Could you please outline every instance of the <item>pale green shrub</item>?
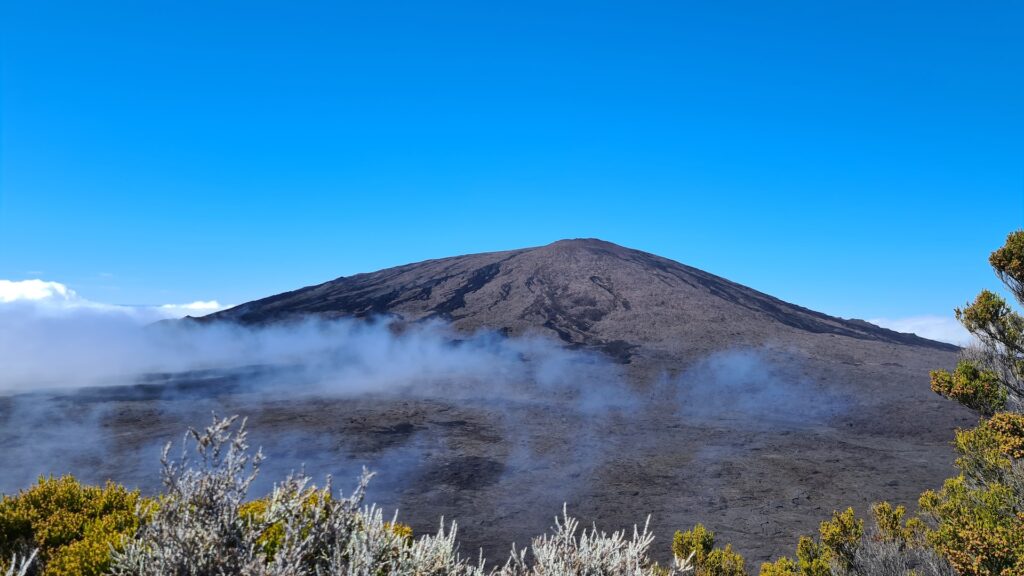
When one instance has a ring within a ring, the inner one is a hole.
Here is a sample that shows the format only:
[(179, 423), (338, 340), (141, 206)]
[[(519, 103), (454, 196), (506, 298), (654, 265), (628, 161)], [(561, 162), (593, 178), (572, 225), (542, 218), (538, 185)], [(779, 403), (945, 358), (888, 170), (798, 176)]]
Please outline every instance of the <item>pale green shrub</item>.
[[(168, 445), (161, 458), (165, 491), (152, 506), (139, 507), (141, 526), (134, 539), (113, 554), (112, 573), (117, 576), (208, 576), (482, 576), (664, 576), (691, 570), (684, 560), (667, 572), (656, 567), (646, 555), (653, 538), (646, 528), (627, 537), (623, 531), (608, 535), (595, 529), (578, 531), (578, 522), (564, 511), (552, 534), (534, 539), (529, 550), (514, 551), (505, 565), (486, 571), (481, 558), (473, 562), (459, 556), (456, 525), (441, 523), (437, 534), (414, 537), (393, 518), (386, 522), (380, 508), (361, 504), (371, 475), (365, 469), (355, 490), (350, 496), (333, 495), (330, 478), (322, 489), (312, 485), (309, 476), (294, 474), (275, 486), (269, 497), (255, 501), (245, 500), (262, 461), (262, 454), (250, 455), (243, 423), (234, 431), (235, 418), (217, 419), (203, 431), (190, 430), (180, 458), (171, 461)], [(188, 456), (190, 446), (199, 457), (194, 461)]]

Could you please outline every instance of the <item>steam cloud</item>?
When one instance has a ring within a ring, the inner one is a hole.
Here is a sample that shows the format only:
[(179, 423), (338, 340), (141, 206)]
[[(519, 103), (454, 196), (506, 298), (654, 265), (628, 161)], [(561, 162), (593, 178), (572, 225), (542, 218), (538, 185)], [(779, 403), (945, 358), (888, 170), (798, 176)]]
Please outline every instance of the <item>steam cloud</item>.
[[(26, 487), (38, 474), (73, 472), (96, 483), (112, 476), (124, 482), (127, 467), (140, 458), (145, 462), (131, 479), (143, 483), (143, 470), (152, 475), (159, 446), (189, 424), (200, 425), (212, 411), (254, 413), (276, 404), (310, 402), (312, 411), (318, 408), (314, 399), (401, 398), (472, 404), (490, 411), (502, 437), (518, 450), (529, 442), (507, 417), (512, 406), (555, 405), (580, 417), (579, 446), (591, 434), (586, 416), (631, 409), (636, 399), (626, 391), (619, 368), (597, 354), (567, 350), (545, 338), (504, 338), (492, 333), (459, 334), (439, 321), (399, 326), (385, 319), (370, 321), (313, 319), (261, 327), (247, 327), (223, 323), (163, 322), (148, 324), (114, 307), (92, 306), (58, 307), (22, 301), (0, 305), (0, 442), (11, 448), (0, 455), (0, 492)], [(269, 454), (285, 453), (281, 466), (319, 465), (323, 459), (338, 460), (337, 438), (277, 430), (272, 438), (256, 432)], [(413, 466), (424, 448), (437, 447), (435, 440), (397, 434), (398, 444), (361, 459), (345, 457), (389, 472), (382, 476), (403, 476), (394, 468), (402, 462)], [(152, 415), (145, 427), (156, 421), (172, 423), (155, 438), (142, 437), (116, 421), (125, 413)], [(542, 457), (524, 452), (510, 457), (537, 460)], [(580, 448), (577, 458), (591, 458)]]
[[(153, 375), (231, 370), (257, 366), (288, 370), (287, 382), (276, 382), (277, 389), (264, 388), (262, 392), (290, 395), (313, 392), (318, 394), (423, 393), (447, 386), (446, 393), (456, 392), (449, 384), (473, 382), (473, 394), (499, 391), (509, 393), (508, 385), (529, 382), (546, 389), (587, 395), (584, 406), (600, 404), (600, 387), (618, 381), (618, 371), (596, 355), (571, 352), (540, 338), (508, 339), (484, 332), (469, 336), (457, 334), (441, 323), (416, 324), (397, 331), (390, 321), (320, 320), (314, 319), (262, 327), (246, 327), (222, 323), (203, 324), (184, 322), (141, 324), (134, 317), (88, 308), (51, 315), (30, 306), (0, 306), (0, 394), (88, 387), (133, 385), (152, 381)], [(577, 389), (572, 383), (582, 377), (591, 380), (586, 389)]]
[[(554, 508), (572, 497), (562, 475), (555, 484), (541, 485), (533, 469), (557, 469), (576, 478), (588, 478), (612, 451), (630, 450), (617, 444), (617, 431), (644, 425), (643, 410), (670, 410), (684, 423), (703, 426), (797, 426), (824, 421), (841, 409), (841, 403), (759, 350), (732, 350), (709, 356), (675, 377), (647, 386), (628, 382), (620, 368), (599, 354), (566, 349), (559, 343), (543, 337), (506, 338), (493, 333), (462, 334), (439, 322), (398, 325), (389, 321), (315, 320), (257, 327), (221, 323), (149, 322), (153, 317), (103, 305), (52, 306), (22, 299), (0, 304), (0, 443), (8, 448), (0, 455), (0, 493), (26, 487), (40, 474), (74, 473), (88, 483), (111, 479), (152, 490), (159, 447), (178, 436), (185, 425), (201, 425), (212, 411), (261, 415), (265, 429), (254, 428), (254, 441), (271, 456), (264, 480), (269, 482), (304, 464), (313, 475), (332, 473), (347, 479), (364, 463), (381, 472), (374, 499), (383, 504), (418, 482), (506, 482), (510, 496), (547, 499)], [(408, 424), (401, 413), (382, 425), (376, 417), (411, 401), (453, 412), (452, 426), (480, 426), (478, 433), (449, 432), (442, 417)], [(376, 402), (365, 422), (372, 434), (342, 428), (334, 420), (358, 413), (362, 402)], [(484, 457), (461, 454), (466, 442), (500, 436)], [(547, 435), (547, 422), (555, 422), (567, 435)]]

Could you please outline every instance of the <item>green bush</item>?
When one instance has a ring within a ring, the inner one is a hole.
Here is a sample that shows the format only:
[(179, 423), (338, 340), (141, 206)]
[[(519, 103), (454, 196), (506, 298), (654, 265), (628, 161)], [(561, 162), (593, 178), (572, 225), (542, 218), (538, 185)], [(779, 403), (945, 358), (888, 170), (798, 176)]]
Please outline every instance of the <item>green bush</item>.
[(994, 415), (980, 426), (991, 431), (998, 445), (999, 450), (1005, 457), (1015, 460), (1024, 459), (1024, 414), (1008, 412), (1001, 412)]
[(715, 548), (708, 554), (703, 563), (697, 566), (696, 574), (699, 576), (746, 576), (745, 561), (743, 557), (732, 550), (731, 544), (727, 544), (724, 548)]
[[(285, 542), (286, 527), (282, 521), (267, 523), (268, 513), (271, 506), (270, 496), (243, 503), (239, 508), (238, 513), (249, 525), (261, 527), (262, 531), (259, 535), (257, 540), (268, 560), (272, 561), (278, 551)], [(302, 506), (302, 512), (309, 521), (315, 521), (314, 516), (322, 499), (329, 501), (332, 496), (311, 488), (303, 499)], [(388, 531), (399, 537), (399, 541), (407, 545), (413, 542), (413, 531), (411, 527), (405, 524), (397, 522), (385, 522), (383, 526)], [(301, 536), (308, 536), (309, 528)]]
[(685, 532), (677, 531), (674, 535), (672, 546), (674, 557), (685, 560), (692, 556), (694, 561), (698, 564), (706, 558), (707, 554), (711, 551), (714, 545), (714, 533), (706, 529), (703, 525), (698, 523), (694, 528)]
[(919, 547), (925, 543), (925, 527), (920, 518), (911, 518), (904, 520), (906, 513), (905, 507), (901, 505), (894, 507), (889, 502), (881, 502), (872, 506), (872, 514), (874, 518), (876, 529), (875, 540), (894, 543), (902, 547)]
[(1007, 400), (1007, 390), (1002, 384), (998, 376), (994, 371), (981, 369), (972, 362), (962, 359), (952, 373), (945, 370), (936, 370), (931, 372), (931, 389), (938, 394), (957, 401), (985, 415), (990, 415), (1005, 408)]
[(796, 552), (797, 560), (797, 565), (802, 576), (829, 576), (831, 573), (831, 554), (827, 547), (823, 546), (810, 537), (804, 536), (799, 539)]
[(701, 524), (697, 524), (694, 528), (685, 532), (677, 531), (673, 539), (672, 550), (675, 557), (681, 561), (688, 561), (695, 569), (696, 576), (746, 576), (745, 561), (741, 555), (733, 551), (731, 545), (727, 544), (724, 549), (714, 547), (715, 540), (714, 533), (708, 530)]
[(822, 522), (819, 529), (821, 544), (827, 552), (827, 556), (835, 563), (839, 564), (844, 570), (849, 568), (853, 563), (854, 557), (864, 535), (863, 520), (856, 519), (854, 511), (851, 507), (842, 512), (834, 511), (831, 520)]
[[(918, 503), (930, 520), (926, 535), (928, 543), (948, 560), (959, 573), (968, 576), (1024, 576), (1024, 462), (1024, 414), (1001, 411), (1009, 407), (1018, 410), (1024, 403), (1024, 318), (1012, 309), (1005, 299), (988, 290), (983, 290), (969, 306), (956, 310), (956, 317), (976, 339), (952, 374), (942, 371), (932, 372), (932, 389), (990, 417), (973, 429), (957, 431), (954, 445), (959, 454), (956, 464), (961, 474), (946, 481), (940, 490), (924, 492)], [(1009, 234), (1004, 245), (990, 255), (989, 263), (1020, 305), (1024, 303), (1024, 231), (1019, 230)]]
[(844, 569), (849, 563), (863, 535), (863, 522), (856, 519), (852, 508), (848, 508), (844, 513), (834, 512), (831, 520), (822, 522), (819, 529), (820, 542), (806, 535), (799, 538), (796, 551), (796, 561), (783, 557), (772, 563), (761, 564), (760, 576), (830, 576), (834, 564), (840, 564)]
[(798, 576), (800, 573), (796, 564), (793, 560), (787, 557), (782, 557), (773, 562), (768, 562), (762, 563), (759, 573), (760, 576)]
[(0, 558), (8, 558), (37, 549), (38, 555), (33, 572), (48, 576), (91, 576), (103, 574), (109, 568), (112, 549), (121, 548), (126, 537), (131, 537), (140, 524), (135, 510), (140, 501), (139, 493), (109, 482), (104, 488), (84, 486), (71, 476), (40, 478), (36, 485), (13, 496), (4, 496), (0, 502)]
[(1003, 484), (995, 483), (979, 487), (972, 484), (964, 474), (946, 481), (940, 490), (924, 492), (919, 501), (920, 508), (931, 516), (937, 526), (926, 533), (929, 543), (952, 564), (957, 571), (966, 576), (1004, 576), (1024, 574), (1024, 515), (1019, 510), (1020, 502), (1015, 490)]

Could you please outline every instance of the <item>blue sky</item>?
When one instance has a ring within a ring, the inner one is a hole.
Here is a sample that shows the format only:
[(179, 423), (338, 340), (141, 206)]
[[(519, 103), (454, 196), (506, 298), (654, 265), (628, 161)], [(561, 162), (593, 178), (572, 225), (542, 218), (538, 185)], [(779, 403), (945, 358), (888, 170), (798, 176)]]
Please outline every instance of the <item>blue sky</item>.
[(869, 318), (944, 315), (996, 280), (986, 265), (987, 254), (1024, 221), (1024, 5), (1018, 2), (555, 3), (535, 2), (40, 2), (3, 2), (0, 102), (0, 278), (59, 280), (90, 300), (127, 305), (214, 299), (232, 304), (345, 275), (434, 257), (537, 245), (568, 237), (598, 237), (679, 260), (802, 305), (843, 316)]

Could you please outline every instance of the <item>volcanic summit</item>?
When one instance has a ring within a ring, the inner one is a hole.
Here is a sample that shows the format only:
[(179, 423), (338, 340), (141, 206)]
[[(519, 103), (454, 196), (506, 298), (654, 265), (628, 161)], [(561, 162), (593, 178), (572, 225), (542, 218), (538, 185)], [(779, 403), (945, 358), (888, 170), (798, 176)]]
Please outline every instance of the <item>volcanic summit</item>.
[(570, 345), (598, 349), (620, 362), (684, 360), (724, 348), (782, 343), (844, 342), (849, 340), (950, 352), (955, 346), (881, 328), (863, 321), (840, 319), (794, 305), (720, 277), (659, 256), (595, 239), (571, 239), (533, 248), (441, 258), (342, 278), (247, 303), (207, 317), (203, 320), (230, 320), (245, 323), (263, 323), (308, 315), (330, 318), (387, 315), (407, 322), (439, 318), (462, 330), (492, 329), (514, 336), (532, 332), (548, 333)]

